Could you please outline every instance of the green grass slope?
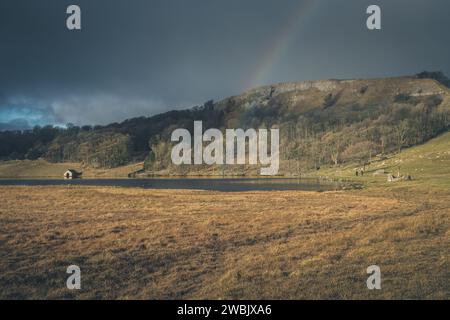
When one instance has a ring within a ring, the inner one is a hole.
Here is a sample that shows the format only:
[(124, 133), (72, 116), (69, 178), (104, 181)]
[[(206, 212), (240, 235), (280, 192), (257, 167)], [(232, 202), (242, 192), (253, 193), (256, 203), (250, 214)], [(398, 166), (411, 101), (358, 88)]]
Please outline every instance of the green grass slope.
[[(450, 132), (447, 132), (421, 145), (405, 149), (400, 153), (390, 155), (385, 158), (374, 158), (371, 164), (367, 167), (363, 177), (355, 175), (356, 169), (360, 167), (358, 164), (351, 163), (341, 167), (333, 168), (323, 168), (316, 173), (321, 176), (349, 179), (363, 183), (367, 186), (379, 186), (396, 188), (399, 187), (412, 186), (420, 188), (436, 188), (450, 191)], [(399, 170), (401, 175), (412, 175), (412, 181), (407, 181), (387, 182), (387, 174), (381, 175), (373, 175), (378, 170), (384, 170), (397, 176)]]

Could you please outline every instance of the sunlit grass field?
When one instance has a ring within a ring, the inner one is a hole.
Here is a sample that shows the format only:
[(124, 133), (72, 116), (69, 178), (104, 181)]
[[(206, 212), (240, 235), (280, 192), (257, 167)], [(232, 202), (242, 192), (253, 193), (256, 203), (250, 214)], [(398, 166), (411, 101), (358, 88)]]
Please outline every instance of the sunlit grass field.
[[(34, 187), (0, 186), (0, 299), (173, 299), (177, 298), (226, 299), (450, 299), (450, 134), (445, 134), (419, 147), (405, 150), (400, 154), (372, 164), (363, 177), (354, 177), (354, 165), (342, 168), (321, 169), (319, 175), (353, 179), (364, 183), (364, 189), (329, 192), (273, 191), (226, 193), (189, 190), (152, 190), (106, 187)], [(366, 286), (366, 268), (374, 264), (381, 267), (382, 290), (368, 290)], [(81, 268), (82, 290), (66, 289), (66, 268), (73, 263)], [(374, 177), (371, 172), (383, 168), (396, 173), (399, 164), (401, 173), (412, 175), (413, 181), (386, 182), (386, 177)]]
[[(382, 160), (374, 157), (370, 166), (366, 167), (365, 176), (355, 176), (355, 169), (362, 166), (358, 164), (352, 163), (343, 166), (323, 168), (314, 174), (326, 177), (327, 176), (338, 179), (343, 178), (361, 182), (370, 187), (396, 188), (413, 187), (426, 189), (433, 188), (444, 190), (450, 190), (450, 131), (435, 138), (424, 144), (403, 150), (399, 153), (387, 156), (387, 158)], [(412, 180), (405, 183), (388, 183), (385, 175), (374, 176), (374, 172), (383, 169), (396, 175), (399, 171), (401, 175), (411, 175)]]

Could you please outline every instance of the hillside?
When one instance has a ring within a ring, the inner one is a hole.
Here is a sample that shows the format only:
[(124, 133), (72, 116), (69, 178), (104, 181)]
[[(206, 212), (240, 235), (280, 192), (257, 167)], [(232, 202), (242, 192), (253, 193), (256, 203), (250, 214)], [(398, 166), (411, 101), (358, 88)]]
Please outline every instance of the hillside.
[[(408, 187), (424, 191), (437, 190), (450, 190), (450, 131), (423, 144), (406, 149), (399, 154), (395, 154), (382, 158), (374, 158), (370, 165), (366, 166), (365, 176), (355, 176), (356, 163), (349, 163), (338, 168), (325, 168), (315, 172), (316, 175), (338, 179), (342, 178), (360, 182), (372, 187), (381, 187), (386, 190)], [(409, 175), (413, 178), (405, 184), (399, 184), (387, 181), (387, 173), (398, 174), (399, 171), (401, 175)], [(386, 174), (376, 175), (378, 171), (384, 171)]]
[(450, 129), (450, 98), (447, 79), (441, 73), (422, 73), (417, 76), (362, 80), (332, 80), (285, 83), (257, 88), (215, 103), (210, 101), (201, 106), (186, 110), (169, 112), (151, 117), (135, 118), (105, 126), (56, 128), (49, 126), (21, 132), (0, 132), (0, 160), (42, 159), (55, 163), (81, 163), (83, 167), (98, 168), (112, 168), (144, 161), (147, 174), (168, 174), (179, 175), (200, 174), (253, 175), (259, 168), (246, 166), (211, 167), (201, 166), (173, 166), (170, 159), (171, 142), (169, 137), (175, 128), (188, 128), (192, 133), (194, 120), (203, 120), (203, 128), (218, 128), (222, 130), (229, 128), (279, 128), (281, 165), (279, 173), (285, 175), (298, 175), (312, 170), (343, 166), (350, 163), (360, 165), (371, 162), (376, 155), (386, 155), (427, 141)]
[(129, 173), (137, 171), (142, 168), (142, 162), (127, 165), (114, 168), (102, 168), (84, 167), (79, 163), (74, 162), (54, 163), (46, 161), (42, 159), (36, 160), (18, 160), (0, 161), (0, 178), (4, 179), (13, 178), (55, 178), (60, 179), (63, 177), (63, 173), (68, 169), (73, 169), (83, 173), (82, 178), (127, 178)]

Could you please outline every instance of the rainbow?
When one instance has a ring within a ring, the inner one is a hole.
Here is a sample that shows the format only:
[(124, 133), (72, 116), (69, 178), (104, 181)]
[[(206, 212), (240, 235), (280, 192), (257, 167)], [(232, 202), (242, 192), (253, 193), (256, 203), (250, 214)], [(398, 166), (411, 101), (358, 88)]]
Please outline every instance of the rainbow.
[(318, 3), (322, 0), (299, 0), (299, 6), (287, 20), (280, 32), (272, 40), (270, 46), (256, 65), (255, 71), (251, 73), (251, 77), (245, 84), (246, 88), (249, 89), (257, 87), (266, 84), (275, 64), (278, 62), (285, 52), (290, 46), (293, 40), (297, 38), (300, 32), (305, 26), (312, 14), (314, 9), (318, 7)]

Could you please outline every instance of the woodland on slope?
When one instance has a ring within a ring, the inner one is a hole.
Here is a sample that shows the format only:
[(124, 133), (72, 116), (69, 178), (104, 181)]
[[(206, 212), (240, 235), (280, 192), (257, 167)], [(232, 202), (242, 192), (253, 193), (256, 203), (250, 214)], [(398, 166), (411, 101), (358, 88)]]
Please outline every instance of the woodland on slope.
[(28, 159), (33, 160), (41, 158), (51, 162), (79, 162), (86, 166), (98, 168), (112, 168), (143, 160), (147, 171), (167, 170), (172, 173), (186, 174), (191, 168), (173, 166), (169, 156), (174, 143), (170, 142), (170, 135), (176, 128), (186, 128), (192, 132), (195, 119), (203, 122), (203, 129), (216, 128), (223, 130), (227, 128), (280, 128), (280, 160), (296, 164), (289, 170), (309, 170), (325, 165), (336, 166), (346, 162), (367, 163), (375, 156), (400, 151), (404, 148), (420, 144), (450, 129), (450, 81), (441, 72), (423, 72), (415, 76), (364, 80), (331, 80), (285, 83), (257, 88), (218, 102), (208, 101), (204, 105), (185, 110), (169, 112), (149, 117), (139, 117), (103, 126), (77, 126), (70, 124), (65, 128), (51, 126), (37, 127), (29, 130), (0, 132), (0, 160)]

